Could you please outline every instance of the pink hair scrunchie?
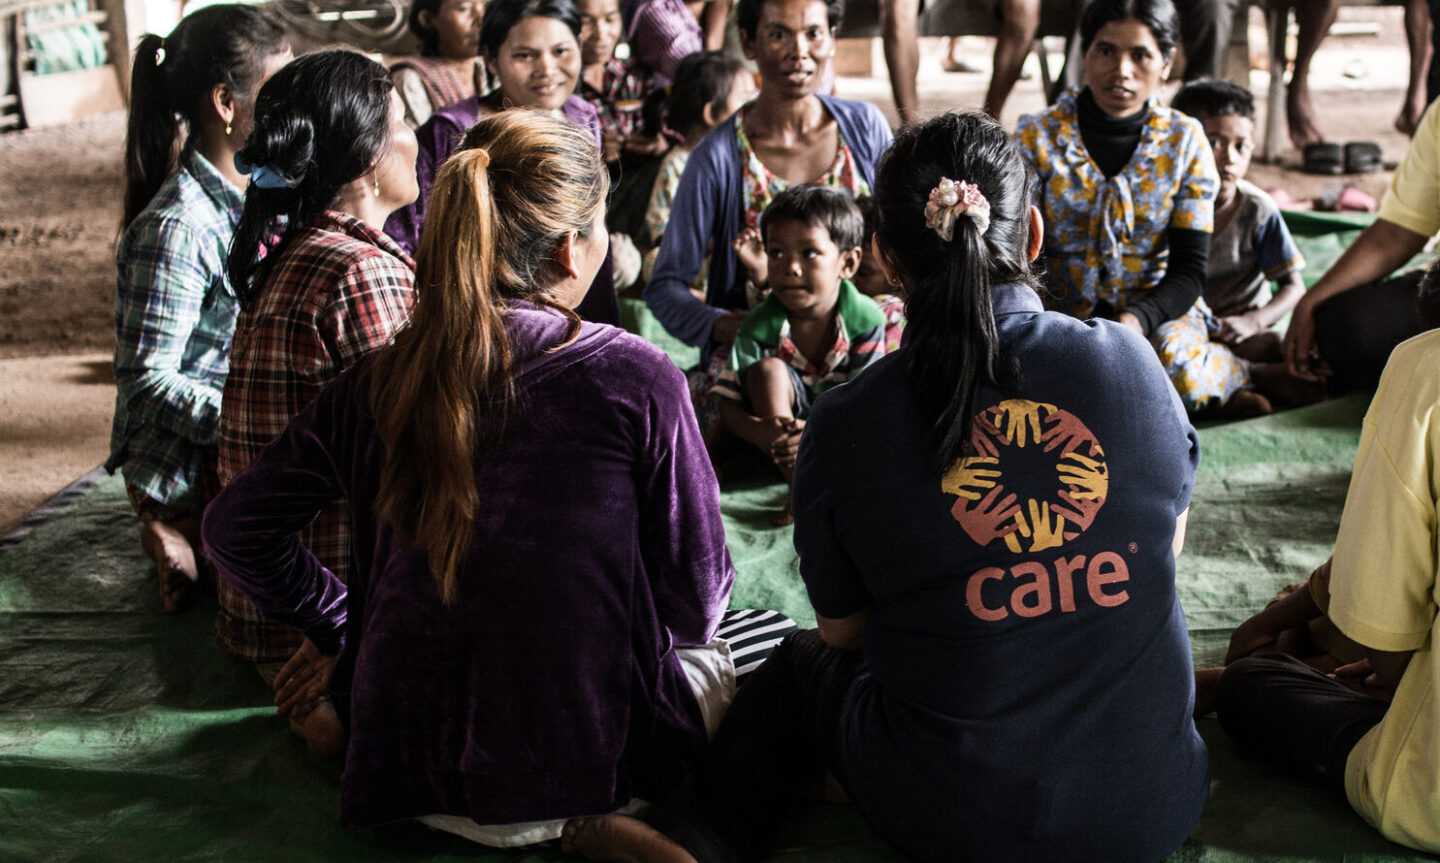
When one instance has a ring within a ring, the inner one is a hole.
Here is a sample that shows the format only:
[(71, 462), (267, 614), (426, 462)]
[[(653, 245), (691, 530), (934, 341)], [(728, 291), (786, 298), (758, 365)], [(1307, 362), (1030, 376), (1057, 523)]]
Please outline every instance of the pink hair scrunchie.
[(963, 181), (958, 182), (942, 177), (937, 186), (931, 190), (924, 212), (926, 226), (934, 231), (946, 242), (951, 242), (955, 222), (962, 215), (971, 219), (980, 235), (984, 235), (990, 225), (990, 204), (976, 185)]

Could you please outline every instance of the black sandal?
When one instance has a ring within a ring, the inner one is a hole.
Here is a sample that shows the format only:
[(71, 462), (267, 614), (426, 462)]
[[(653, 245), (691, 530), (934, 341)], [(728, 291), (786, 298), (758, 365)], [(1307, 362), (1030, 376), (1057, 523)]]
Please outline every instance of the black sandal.
[(1360, 174), (1377, 172), (1382, 166), (1382, 154), (1380, 146), (1376, 142), (1364, 141), (1348, 142), (1344, 147), (1344, 165), (1346, 174)]
[(1306, 173), (1326, 175), (1338, 175), (1345, 172), (1345, 158), (1341, 145), (1336, 143), (1322, 142), (1306, 145), (1303, 150), (1302, 168)]

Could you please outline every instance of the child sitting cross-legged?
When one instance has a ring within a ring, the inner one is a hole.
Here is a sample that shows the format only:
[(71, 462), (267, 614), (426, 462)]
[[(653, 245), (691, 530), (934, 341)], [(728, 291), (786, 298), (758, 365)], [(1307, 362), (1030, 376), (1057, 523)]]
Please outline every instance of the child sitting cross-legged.
[[(877, 305), (848, 282), (860, 264), (863, 219), (853, 200), (841, 190), (814, 184), (795, 185), (777, 195), (761, 217), (761, 229), (767, 261), (769, 296), (745, 317), (732, 348), (729, 364), (716, 386), (724, 428), (768, 454), (788, 483), (812, 401), (827, 389), (847, 381), (885, 353), (885, 320)], [(789, 505), (772, 520), (779, 526), (791, 520)]]
[[(1254, 146), (1254, 96), (1241, 85), (1222, 80), (1199, 80), (1186, 85), (1174, 96), (1172, 107), (1200, 121), (1213, 151), (1221, 183), (1215, 201), (1214, 226), (1203, 298), (1212, 313), (1209, 320), (1210, 338), (1223, 343), (1250, 365), (1251, 389), (1238, 392), (1227, 406), (1233, 411), (1250, 401), (1252, 412), (1267, 413), (1270, 401), (1293, 405), (1315, 401), (1323, 396), (1323, 389), (1290, 373), (1283, 363), (1281, 336), (1273, 327), (1290, 313), (1306, 291), (1301, 272), (1305, 263), (1275, 203), (1264, 191), (1245, 180)], [(1266, 292), (1267, 281), (1274, 287)]]

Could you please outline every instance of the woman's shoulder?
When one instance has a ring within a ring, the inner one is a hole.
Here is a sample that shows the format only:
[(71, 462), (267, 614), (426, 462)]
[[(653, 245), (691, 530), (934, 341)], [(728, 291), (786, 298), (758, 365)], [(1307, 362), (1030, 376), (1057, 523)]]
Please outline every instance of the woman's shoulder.
[(288, 273), (316, 283), (355, 280), (365, 281), (379, 279), (413, 285), (414, 264), (391, 238), (350, 215), (334, 211), (327, 211), (295, 234), (276, 263), (275, 274)]

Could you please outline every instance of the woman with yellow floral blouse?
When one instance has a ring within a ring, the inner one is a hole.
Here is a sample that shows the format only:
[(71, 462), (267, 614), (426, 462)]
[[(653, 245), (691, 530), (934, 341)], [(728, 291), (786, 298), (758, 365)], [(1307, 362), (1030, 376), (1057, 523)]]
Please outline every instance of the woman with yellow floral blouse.
[(1169, 70), (1178, 37), (1177, 14), (1170, 0), (1096, 0), (1087, 7), (1081, 23), (1085, 86), (1065, 93), (1049, 111), (1022, 117), (1017, 130), (1019, 143), (1039, 177), (1037, 203), (1043, 211), (1051, 307), (1077, 316), (1111, 318), (1149, 337), (1189, 410), (1226, 406), (1238, 392), (1247, 391), (1229, 407), (1244, 413), (1251, 378), (1246, 363), (1208, 336), (1209, 311), (1200, 297), (1205, 281), (1218, 177), (1209, 145), (1198, 121), (1160, 105), (1156, 95)]

